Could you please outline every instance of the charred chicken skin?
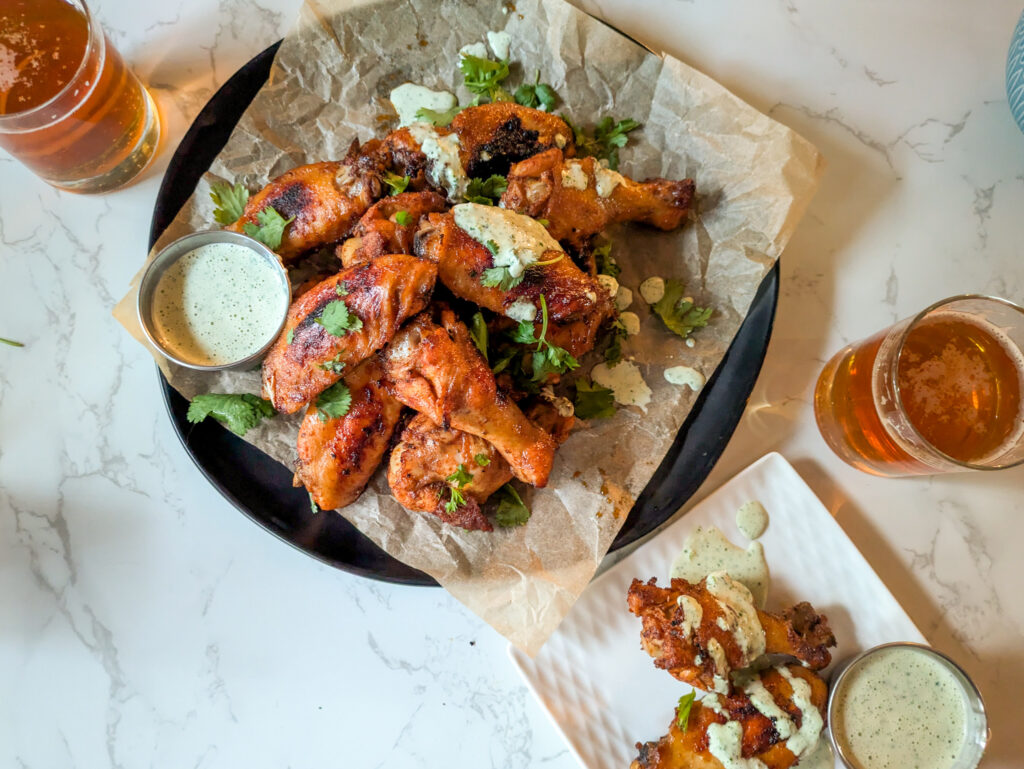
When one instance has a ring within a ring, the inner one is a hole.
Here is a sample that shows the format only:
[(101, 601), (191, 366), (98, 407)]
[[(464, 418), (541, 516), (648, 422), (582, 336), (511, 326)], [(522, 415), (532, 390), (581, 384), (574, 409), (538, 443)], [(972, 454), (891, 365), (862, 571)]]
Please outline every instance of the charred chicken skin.
[(832, 660), (828, 648), (836, 643), (825, 616), (817, 614), (809, 604), (801, 603), (779, 614), (773, 614), (749, 607), (751, 613), (756, 612), (756, 623), (737, 623), (733, 607), (709, 591), (709, 581), (717, 576), (713, 573), (697, 584), (673, 577), (669, 587), (659, 587), (653, 578), (646, 584), (634, 578), (628, 593), (628, 609), (642, 620), (641, 644), (659, 667), (666, 670), (676, 678), (698, 688), (711, 691), (731, 688), (730, 673), (748, 666), (761, 654), (777, 654), (795, 657), (813, 670), (823, 669)]
[(493, 374), (475, 346), (465, 326), (447, 308), (440, 312), (440, 325), (423, 313), (399, 332), (384, 352), (389, 385), (396, 398), (437, 424), (469, 433), (491, 443), (508, 463), (517, 478), (538, 487), (546, 485), (553, 461), (555, 443), (549, 434), (531, 422), (505, 393), (497, 387)]
[(294, 483), (305, 486), (319, 509), (328, 510), (344, 507), (357, 499), (382, 461), (401, 416), (403, 405), (393, 398), (383, 383), (383, 367), (378, 357), (374, 356), (362, 362), (343, 378), (351, 393), (351, 404), (347, 413), (339, 418), (325, 418), (314, 405), (309, 408), (300, 426), (297, 445), (299, 458)]
[(338, 241), (347, 234), (367, 210), (382, 194), (382, 179), (386, 171), (381, 142), (373, 139), (360, 147), (358, 140), (353, 142), (345, 159), (311, 164), (294, 168), (277, 177), (247, 201), (242, 217), (225, 229), (243, 233), (245, 224), (258, 224), (257, 215), (271, 206), (285, 219), (295, 218), (286, 227), (277, 253), (286, 264), (308, 250)]
[[(435, 265), (408, 255), (387, 255), (363, 264), (343, 270), (302, 294), (289, 309), (284, 331), (264, 360), (262, 374), (264, 395), (283, 413), (294, 413), (340, 379), (345, 366), (350, 369), (384, 346), (406, 320), (425, 308), (431, 297), (436, 277)], [(346, 313), (354, 320), (349, 323), (350, 328), (339, 328), (328, 321)], [(345, 310), (339, 314), (336, 302), (344, 302)]]
[[(740, 735), (740, 750), (735, 759), (756, 759), (769, 769), (788, 769), (796, 764), (800, 758), (789, 748), (789, 740), (795, 732), (802, 730), (806, 732), (820, 731), (824, 724), (827, 689), (825, 682), (814, 673), (798, 665), (762, 670), (753, 677), (785, 716), (772, 719), (760, 712), (746, 692), (740, 691), (729, 696), (709, 695), (692, 705), (685, 730), (679, 728), (678, 717), (673, 717), (668, 733), (656, 742), (637, 744), (639, 754), (629, 769), (723, 769), (723, 763), (710, 751), (711, 741), (709, 730), (733, 729)], [(798, 748), (810, 752), (816, 743), (805, 738)], [(808, 703), (814, 712), (802, 711), (798, 701)], [(807, 699), (794, 697), (796, 687), (801, 689)]]
[(445, 199), (436, 193), (428, 191), (407, 193), (386, 197), (374, 204), (361, 218), (349, 237), (336, 251), (344, 267), (350, 267), (386, 254), (412, 254), (415, 234), (421, 219), (430, 213), (443, 211), (446, 207)]
[(695, 183), (690, 179), (675, 181), (658, 178), (637, 182), (601, 166), (594, 158), (566, 159), (561, 151), (554, 149), (535, 155), (512, 166), (507, 177), (508, 186), (500, 201), (503, 207), (529, 216), (548, 220), (548, 230), (554, 238), (579, 249), (598, 233), (617, 222), (641, 222), (665, 231), (677, 228), (685, 221), (693, 201)]
[[(480, 510), (480, 506), (498, 489), (514, 477), (511, 468), (494, 446), (481, 438), (450, 427), (441, 427), (420, 413), (409, 422), (392, 452), (388, 470), (388, 481), (395, 499), (407, 509), (436, 514), (444, 521), (469, 529), (491, 531), (492, 527)], [(550, 433), (558, 445), (565, 441), (571, 429), (575, 418), (560, 416), (554, 408), (544, 403), (536, 403), (526, 410), (527, 417), (535, 424)], [(446, 479), (458, 471), (460, 464), (472, 475), (472, 480), (460, 489), (467, 502), (453, 513), (446, 512), (447, 493), (450, 487)]]

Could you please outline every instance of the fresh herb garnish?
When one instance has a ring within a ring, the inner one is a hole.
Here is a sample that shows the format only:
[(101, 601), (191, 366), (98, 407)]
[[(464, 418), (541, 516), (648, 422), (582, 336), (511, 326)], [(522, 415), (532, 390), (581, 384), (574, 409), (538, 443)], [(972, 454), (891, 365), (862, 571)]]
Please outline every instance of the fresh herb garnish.
[(396, 223), (401, 226), (407, 226), (412, 223), (413, 217), (406, 211), (402, 210), (395, 213), (394, 218)]
[(466, 469), (464, 464), (460, 463), (457, 467), (456, 471), (445, 478), (451, 496), (444, 506), (447, 513), (453, 513), (460, 507), (464, 506), (467, 503), (465, 497), (461, 490), (472, 480), (473, 476)]
[(609, 365), (613, 366), (622, 361), (622, 341), (627, 335), (627, 331), (625, 325), (617, 318), (612, 322), (610, 332), (611, 340), (604, 352), (604, 359)]
[(469, 329), (470, 335), (475, 345), (483, 357), (485, 361), (489, 363), (488, 350), (488, 331), (486, 323), (481, 312), (476, 312), (472, 317)]
[(339, 353), (328, 361), (318, 364), (318, 367), (323, 370), (336, 374), (341, 374), (345, 367), (345, 363), (341, 362), (342, 353)]
[(551, 112), (558, 100), (557, 94), (549, 84), (539, 82), (541, 70), (537, 69), (534, 84), (523, 84), (518, 87), (514, 97), (516, 102), (527, 107), (536, 108), (541, 107), (544, 111)]
[(489, 465), (491, 461), (489, 457), (486, 454), (481, 453), (474, 455), (474, 459), (477, 465), (484, 467)]
[(496, 61), (462, 53), (459, 66), (464, 76), (464, 84), (469, 91), (477, 95), (474, 101), (475, 106), (481, 103), (485, 96), (490, 102), (511, 101), (513, 97), (500, 85), (510, 74), (509, 61)]
[(541, 293), (540, 297), (542, 318), (542, 326), (540, 336), (536, 336), (534, 324), (528, 321), (520, 322), (518, 326), (513, 332), (513, 340), (522, 344), (536, 344), (536, 348), (533, 352), (532, 364), (533, 374), (532, 381), (537, 382), (544, 380), (551, 374), (562, 373), (577, 368), (580, 363), (565, 349), (552, 344), (546, 339), (546, 335), (548, 327), (548, 314), (545, 296)]
[(289, 330), (286, 336), (286, 344), (291, 345), (294, 339), (294, 328)]
[(261, 242), (272, 250), (277, 249), (280, 245), (286, 226), (294, 220), (294, 216), (284, 219), (273, 206), (268, 206), (256, 214), (258, 224), (247, 222), (242, 226), (245, 234)]
[(621, 273), (621, 269), (614, 257), (611, 256), (612, 240), (606, 240), (594, 248), (594, 256), (598, 273), (607, 275), (617, 278)]
[(685, 731), (687, 727), (689, 717), (692, 706), (695, 699), (695, 691), (691, 692), (680, 697), (678, 701), (677, 712), (677, 725), (681, 731)]
[(345, 416), (348, 412), (351, 405), (351, 392), (344, 382), (339, 381), (321, 393), (317, 398), (316, 406), (321, 422)]
[(511, 484), (505, 484), (495, 493), (498, 503), (495, 515), (495, 520), (498, 525), (504, 527), (512, 527), (526, 524), (530, 517), (531, 512), (515, 489)]
[(562, 116), (573, 130), (578, 156), (593, 156), (608, 163), (608, 167), (613, 170), (617, 170), (619, 161), (618, 150), (626, 145), (628, 140), (627, 134), (640, 126), (640, 122), (630, 119), (625, 119), (616, 122), (611, 116), (605, 116), (595, 127), (593, 137), (587, 135), (586, 131), (570, 122), (566, 117)]
[(188, 422), (195, 424), (201, 422), (209, 416), (223, 424), (232, 432), (240, 437), (245, 435), (248, 430), (256, 426), (265, 418), (274, 416), (276, 412), (270, 401), (251, 394), (230, 394), (208, 393), (197, 395), (191, 400), (186, 416)]
[(504, 291), (508, 291), (520, 284), (525, 276), (525, 272), (517, 276), (511, 275), (509, 266), (497, 266), (485, 270), (481, 277), (481, 284), (486, 287), (497, 287)]
[(667, 328), (682, 338), (686, 338), (696, 329), (706, 326), (713, 312), (712, 308), (702, 308), (695, 306), (692, 301), (683, 297), (685, 289), (683, 282), (676, 279), (670, 279), (665, 282), (665, 294), (659, 301), (652, 306), (653, 311), (661, 318)]
[(13, 340), (0, 337), (0, 343), (2, 343), (14, 347), (22, 348), (26, 346), (23, 343)]
[(217, 222), (223, 225), (229, 225), (235, 222), (243, 215), (245, 206), (249, 197), (249, 192), (241, 183), (237, 183), (232, 186), (225, 182), (215, 182), (210, 189), (210, 197), (215, 204), (214, 217)]
[(397, 195), (406, 191), (411, 178), (407, 175), (401, 177), (389, 171), (383, 179), (384, 183), (389, 187), (389, 195)]
[(445, 111), (436, 111), (425, 107), (418, 109), (415, 115), (417, 121), (430, 123), (436, 126), (445, 127), (449, 125), (457, 114), (464, 108), (460, 106), (456, 105), (450, 109)]
[(311, 511), (314, 515), (319, 513), (320, 510), (315, 501), (311, 492), (309, 492), (309, 499)]
[(470, 180), (465, 195), (466, 202), (476, 203), (484, 205), (495, 205), (507, 188), (507, 180), (505, 176), (494, 174), (486, 179), (474, 178)]
[(574, 405), (575, 415), (582, 419), (608, 418), (614, 416), (616, 409), (614, 403), (613, 390), (591, 382), (584, 378), (579, 378), (574, 382), (575, 392)]
[[(320, 316), (313, 321), (324, 327), (327, 332), (336, 337), (343, 337), (350, 331), (360, 330), (363, 326), (362, 320), (357, 316), (349, 312), (348, 308), (344, 301), (340, 299), (329, 302), (323, 309)], [(337, 294), (342, 297), (349, 294), (344, 285), (339, 283), (336, 290)]]

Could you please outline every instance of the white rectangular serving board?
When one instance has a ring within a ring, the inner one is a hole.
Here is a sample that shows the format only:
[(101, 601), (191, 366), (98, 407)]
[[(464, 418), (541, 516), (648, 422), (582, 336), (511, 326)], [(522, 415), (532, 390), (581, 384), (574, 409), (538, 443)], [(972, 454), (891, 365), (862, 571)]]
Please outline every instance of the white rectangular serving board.
[(691, 689), (656, 667), (640, 645), (641, 621), (627, 610), (626, 598), (631, 579), (657, 577), (660, 584), (667, 584), (671, 565), (689, 534), (699, 526), (716, 526), (734, 543), (745, 547), (747, 540), (736, 528), (735, 513), (746, 501), (759, 500), (769, 513), (770, 524), (761, 538), (771, 576), (767, 608), (774, 611), (804, 600), (827, 616), (838, 642), (832, 660), (841, 660), (865, 648), (889, 641), (925, 641), (924, 637), (822, 503), (782, 456), (772, 452), (744, 470), (680, 519), (595, 580), (580, 597), (568, 615), (534, 660), (510, 646), (511, 658), (584, 767), (591, 769), (625, 769), (637, 755), (635, 743), (656, 740), (666, 733), (679, 697)]

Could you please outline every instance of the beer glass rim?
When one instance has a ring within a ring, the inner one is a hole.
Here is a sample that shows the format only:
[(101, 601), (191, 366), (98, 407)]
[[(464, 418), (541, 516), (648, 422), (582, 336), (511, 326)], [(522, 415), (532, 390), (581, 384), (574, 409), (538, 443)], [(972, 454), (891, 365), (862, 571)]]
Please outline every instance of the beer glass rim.
[[(1002, 305), (1024, 316), (1024, 307), (1004, 298), (982, 294), (962, 294), (940, 300), (927, 307), (912, 317), (900, 333), (895, 352), (889, 366), (889, 373), (892, 382), (896, 405), (900, 413), (906, 414), (898, 376), (898, 366), (906, 342), (910, 333), (923, 319), (936, 310), (955, 302), (970, 300), (983, 300)], [(921, 442), (925, 446), (944, 460), (963, 468), (971, 470), (1004, 470), (1024, 464), (1024, 457), (1005, 465), (992, 466), (963, 461), (950, 456), (936, 447), (907, 418), (906, 425)]]
[(102, 45), (103, 39), (102, 33), (96, 36), (93, 17), (85, 0), (60, 0), (80, 8), (85, 18), (87, 33), (86, 47), (83, 52), (82, 58), (74, 74), (63, 87), (51, 97), (44, 102), (25, 110), (0, 115), (0, 131), (7, 124), (19, 122), (41, 113), (55, 102), (67, 94), (70, 89), (76, 85), (88, 63), (97, 41)]

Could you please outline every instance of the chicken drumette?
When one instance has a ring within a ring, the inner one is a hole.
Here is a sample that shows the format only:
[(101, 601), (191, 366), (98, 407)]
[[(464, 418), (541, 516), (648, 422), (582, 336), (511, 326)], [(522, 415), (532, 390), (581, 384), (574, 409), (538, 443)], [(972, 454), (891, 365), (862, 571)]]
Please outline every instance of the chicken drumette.
[(430, 213), (445, 211), (447, 206), (444, 198), (439, 194), (428, 191), (405, 193), (386, 197), (376, 203), (363, 215), (347, 240), (336, 251), (344, 267), (349, 267), (386, 254), (412, 254), (415, 236), (421, 219)]

